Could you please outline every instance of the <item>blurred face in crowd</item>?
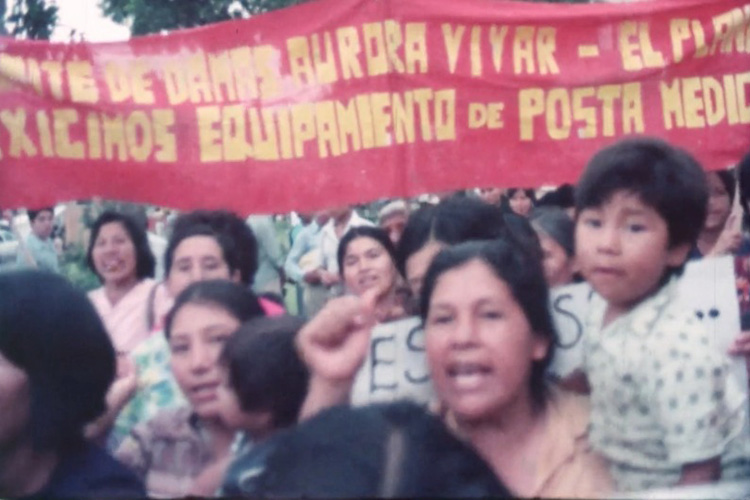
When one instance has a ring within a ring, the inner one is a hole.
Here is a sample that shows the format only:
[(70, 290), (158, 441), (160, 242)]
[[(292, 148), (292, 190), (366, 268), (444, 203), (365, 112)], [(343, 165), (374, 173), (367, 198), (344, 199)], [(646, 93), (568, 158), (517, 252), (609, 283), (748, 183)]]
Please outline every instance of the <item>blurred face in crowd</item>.
[(572, 281), (574, 269), (574, 261), (573, 257), (569, 257), (564, 248), (553, 238), (548, 235), (543, 231), (537, 231), (543, 254), (543, 264), (545, 276), (547, 284), (550, 288), (567, 284)]
[(381, 221), (380, 225), (387, 233), (389, 238), (394, 245), (397, 245), (403, 233), (408, 217), (405, 212), (395, 212)]
[(483, 188), (479, 189), (479, 195), (480, 199), (485, 202), (494, 205), (499, 205), (503, 192), (502, 188)]
[(397, 271), (394, 263), (388, 251), (375, 239), (363, 236), (354, 239), (348, 244), (343, 261), (342, 275), (348, 290), (357, 295), (362, 295), (366, 290), (375, 289), (377, 297), (384, 297), (394, 290), (397, 278)]
[(423, 281), (428, 268), (434, 258), (446, 245), (431, 239), (419, 250), (411, 255), (406, 261), (405, 266), (406, 279), (414, 297), (419, 297), (421, 292)]
[(135, 246), (124, 225), (119, 222), (111, 222), (101, 226), (92, 250), (92, 259), (97, 272), (105, 284), (123, 284), (137, 280), (137, 259)]
[(167, 280), (168, 289), (172, 297), (176, 297), (191, 284), (195, 282), (213, 279), (230, 279), (238, 283), (240, 279), (239, 271), (231, 272), (229, 266), (225, 260), (221, 246), (214, 237), (206, 235), (197, 235), (183, 239), (175, 249), (172, 263)]
[(509, 204), (512, 211), (518, 215), (526, 217), (533, 207), (532, 201), (523, 189), (516, 189), (509, 199)]
[(32, 231), (39, 239), (44, 240), (48, 239), (51, 235), (53, 230), (53, 216), (52, 212), (48, 210), (44, 210), (37, 214), (36, 218), (31, 223), (31, 227)]
[(0, 458), (3, 454), (2, 450), (14, 443), (17, 439), (25, 433), (30, 417), (30, 397), (29, 380), (24, 371), (13, 364), (0, 353)]
[(218, 361), (223, 346), (230, 337), (240, 326), (240, 321), (221, 306), (210, 303), (186, 303), (174, 316), (169, 340), (172, 370), (178, 384), (194, 410), (201, 418), (211, 419), (219, 417), (220, 407), (218, 390), (222, 380)]
[(505, 411), (520, 401), (531, 402), (530, 381), (533, 360), (543, 360), (548, 348), (547, 340), (534, 334), (524, 311), (515, 299), (510, 288), (489, 265), (477, 258), (447, 271), (438, 278), (429, 301), (429, 309), (425, 321), (426, 350), (431, 374), (437, 393), (459, 422), (476, 423), (501, 418)]
[(580, 271), (593, 288), (608, 301), (611, 310), (625, 312), (656, 289), (667, 268), (680, 266), (684, 261), (689, 249), (687, 244), (670, 248), (667, 223), (654, 208), (642, 202), (637, 195), (624, 191), (614, 193), (602, 206), (583, 209), (580, 213), (576, 225), (576, 257)]
[(727, 192), (726, 187), (715, 172), (708, 172), (707, 179), (709, 190), (709, 200), (707, 216), (704, 228), (707, 230), (719, 230), (723, 229), (730, 214), (731, 210), (731, 202), (730, 193)]

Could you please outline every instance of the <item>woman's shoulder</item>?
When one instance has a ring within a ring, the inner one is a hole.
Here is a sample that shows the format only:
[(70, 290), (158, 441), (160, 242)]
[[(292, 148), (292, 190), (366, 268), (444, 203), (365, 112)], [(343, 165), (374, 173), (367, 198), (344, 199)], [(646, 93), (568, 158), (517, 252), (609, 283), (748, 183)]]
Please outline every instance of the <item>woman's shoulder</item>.
[(556, 386), (550, 388), (550, 395), (548, 401), (550, 409), (549, 413), (551, 420), (566, 427), (574, 438), (587, 437), (590, 418), (590, 400), (588, 396), (572, 392)]

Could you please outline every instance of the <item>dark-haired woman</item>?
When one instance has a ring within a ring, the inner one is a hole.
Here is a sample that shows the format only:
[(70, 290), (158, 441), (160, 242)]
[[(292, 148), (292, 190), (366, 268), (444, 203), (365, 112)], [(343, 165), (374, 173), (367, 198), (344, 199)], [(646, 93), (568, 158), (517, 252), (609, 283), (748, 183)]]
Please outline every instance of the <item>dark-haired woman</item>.
[(108, 211), (100, 215), (93, 225), (91, 237), (87, 253), (87, 263), (102, 283), (101, 287), (89, 293), (89, 297), (103, 321), (118, 355), (127, 355), (139, 343), (149, 335), (147, 320), (147, 308), (150, 295), (156, 283), (152, 279), (155, 266), (155, 259), (149, 247), (146, 232), (132, 217), (118, 212)]
[(116, 373), (113, 347), (99, 317), (86, 297), (60, 276), (32, 271), (0, 274), (0, 498), (32, 496), (36, 498), (136, 498), (145, 496), (143, 487), (133, 474), (103, 451), (86, 440), (83, 435), (83, 426), (104, 411), (106, 392)]
[[(422, 291), (420, 308), (425, 330), (425, 345), (431, 378), (446, 424), (474, 447), (511, 491), (521, 497), (597, 498), (611, 490), (611, 480), (605, 461), (591, 450), (587, 439), (588, 403), (584, 398), (551, 388), (543, 377), (553, 351), (555, 334), (548, 308), (548, 293), (541, 264), (519, 244), (495, 241), (467, 243), (443, 250), (430, 265)], [(369, 330), (363, 305), (345, 297), (329, 305), (300, 332), (299, 345), (311, 371), (310, 391), (302, 413), (307, 416), (340, 400), (362, 357), (356, 353), (367, 346)]]

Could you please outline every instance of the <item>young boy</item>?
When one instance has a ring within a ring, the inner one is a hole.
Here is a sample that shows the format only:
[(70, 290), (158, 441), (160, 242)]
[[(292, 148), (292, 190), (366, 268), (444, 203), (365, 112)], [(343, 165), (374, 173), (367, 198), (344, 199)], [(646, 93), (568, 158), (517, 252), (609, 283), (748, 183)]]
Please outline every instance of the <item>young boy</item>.
[(21, 267), (32, 268), (55, 272), (59, 272), (58, 256), (51, 236), (53, 231), (54, 221), (54, 207), (47, 207), (36, 210), (27, 210), (31, 225), (31, 232), (28, 236), (23, 245), (19, 246), (17, 257), (17, 265)]
[(219, 395), (222, 408), (221, 414), (225, 424), (245, 434), (238, 442), (222, 486), (221, 496), (253, 496), (255, 486), (253, 480), (263, 470), (267, 456), (274, 448), (274, 437), (279, 430), (292, 426), (296, 423), (307, 389), (309, 376), (307, 368), (298, 355), (295, 346), (295, 336), (304, 323), (302, 319), (289, 316), (256, 318), (244, 324), (225, 346), (220, 362), (224, 369), (224, 380), (220, 388)]
[(708, 194), (704, 173), (698, 163), (685, 152), (658, 140), (641, 138), (624, 140), (595, 154), (576, 187), (576, 253), (581, 272), (596, 292), (586, 324), (584, 371), (590, 386), (592, 407), (590, 440), (593, 446), (610, 460), (612, 474), (620, 491), (633, 491), (716, 480), (745, 474), (728, 466), (732, 455), (744, 455), (744, 443), (735, 440), (745, 423), (745, 400), (729, 371), (728, 358), (712, 346), (707, 332), (691, 311), (681, 307), (676, 297), (676, 279), (704, 223)]

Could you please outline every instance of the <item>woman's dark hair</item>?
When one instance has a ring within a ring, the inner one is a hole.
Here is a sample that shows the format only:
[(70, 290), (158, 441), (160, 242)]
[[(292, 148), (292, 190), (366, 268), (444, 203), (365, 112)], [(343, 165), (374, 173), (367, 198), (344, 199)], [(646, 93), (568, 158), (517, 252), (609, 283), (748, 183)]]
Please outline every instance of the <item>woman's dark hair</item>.
[(173, 262), (175, 250), (183, 240), (193, 236), (213, 236), (221, 248), (225, 260), (231, 272), (239, 270), (241, 282), (247, 285), (251, 285), (257, 268), (258, 251), (256, 239), (250, 227), (239, 217), (234, 213), (224, 210), (197, 210), (179, 216), (176, 220), (165, 253), (165, 272), (168, 276)]
[(99, 316), (86, 296), (60, 276), (36, 271), (14, 271), (0, 274), (0, 353), (25, 373), (29, 380), (31, 400), (30, 417), (30, 431), (34, 447), (39, 450), (64, 451), (83, 443), (83, 427), (106, 409), (105, 395), (115, 376), (115, 353), (109, 337)]
[(263, 316), (264, 312), (256, 296), (244, 286), (227, 280), (208, 280), (191, 284), (179, 294), (165, 320), (165, 334), (168, 339), (171, 335), (174, 318), (181, 308), (188, 304), (207, 304), (219, 306), (231, 314), (241, 323), (245, 322), (255, 317)]
[(388, 253), (395, 266), (396, 260), (396, 250), (386, 231), (379, 227), (367, 226), (355, 226), (348, 231), (341, 239), (337, 251), (337, 260), (340, 274), (343, 276), (344, 268), (344, 261), (349, 244), (354, 240), (363, 237), (369, 238), (378, 242)]
[(717, 175), (720, 181), (728, 194), (731, 206), (734, 201), (735, 193), (736, 181), (734, 171), (730, 170), (719, 170), (710, 172)]
[(544, 206), (535, 208), (531, 213), (530, 218), (531, 224), (535, 229), (544, 233), (558, 243), (565, 251), (568, 257), (573, 257), (575, 253), (574, 236), (575, 229), (573, 220), (564, 210), (555, 206)]
[(305, 323), (303, 319), (290, 316), (254, 318), (244, 323), (225, 345), (219, 362), (228, 368), (230, 385), (236, 393), (243, 411), (271, 411), (273, 426), (279, 428), (291, 426), (296, 422), (307, 391), (309, 376), (308, 369), (297, 353), (295, 342), (296, 335)]
[(135, 219), (131, 216), (123, 213), (111, 211), (104, 211), (96, 220), (93, 224), (91, 235), (87, 251), (86, 258), (88, 266), (97, 276), (102, 281), (103, 279), (97, 271), (93, 261), (93, 250), (102, 227), (107, 224), (114, 223), (118, 223), (124, 228), (133, 244), (135, 249), (136, 263), (136, 277), (140, 280), (145, 278), (154, 276), (155, 264), (155, 259), (149, 245), (145, 228), (137, 223)]
[(534, 189), (530, 188), (508, 188), (503, 196), (502, 196), (500, 204), (502, 210), (507, 213), (508, 212), (514, 213), (510, 206), (510, 200), (517, 191), (521, 191), (525, 193), (527, 197), (531, 200), (532, 208), (536, 205), (536, 195)]
[(505, 283), (524, 312), (534, 334), (538, 335), (549, 340), (549, 348), (544, 359), (533, 362), (531, 374), (531, 393), (537, 406), (542, 407), (547, 396), (545, 378), (545, 373), (554, 353), (554, 348), (556, 341), (556, 331), (549, 310), (548, 290), (541, 262), (528, 253), (521, 245), (500, 240), (482, 242), (478, 241), (465, 243), (444, 249), (434, 259), (427, 272), (421, 294), (421, 315), (424, 322), (429, 312), (430, 300), (440, 276), (446, 272), (475, 260), (483, 262), (494, 271), (495, 275)]
[(276, 437), (273, 449), (269, 454), (264, 471), (257, 478), (251, 496), (265, 498), (512, 498), (491, 469), (470, 445), (457, 439), (438, 418), (413, 403), (400, 402), (355, 408), (337, 407), (325, 411)]
[(504, 237), (507, 233), (501, 210), (476, 198), (460, 197), (451, 197), (434, 206), (425, 206), (410, 215), (396, 251), (396, 263), (401, 274), (405, 276), (405, 269), (407, 260), (431, 241), (435, 241), (449, 245), (471, 240), (486, 240)]

